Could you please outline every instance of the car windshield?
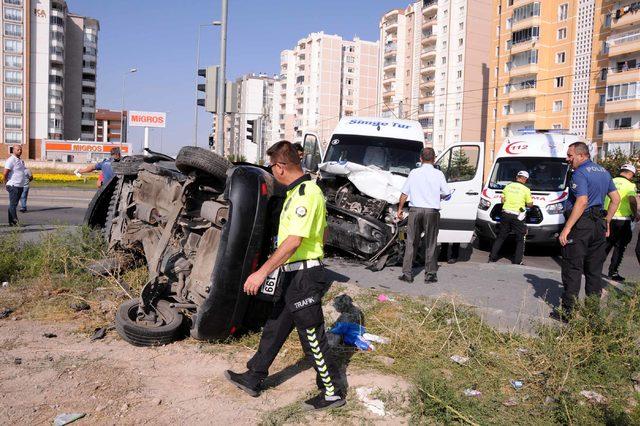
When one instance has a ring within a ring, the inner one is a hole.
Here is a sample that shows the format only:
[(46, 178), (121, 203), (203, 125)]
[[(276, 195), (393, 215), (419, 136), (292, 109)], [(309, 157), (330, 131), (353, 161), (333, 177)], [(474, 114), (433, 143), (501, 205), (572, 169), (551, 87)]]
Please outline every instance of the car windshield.
[(417, 167), (421, 150), (423, 146), (423, 142), (389, 138), (376, 137), (357, 135), (339, 135), (333, 135), (325, 157), (325, 161), (347, 161), (367, 166), (375, 166), (383, 170), (404, 175), (408, 175), (411, 170)]
[(524, 170), (528, 172), (530, 177), (526, 184), (532, 191), (561, 191), (565, 190), (568, 171), (568, 164), (564, 159), (560, 158), (512, 157), (504, 157), (497, 160), (489, 183), (489, 188), (494, 189), (502, 189), (511, 182), (515, 181), (516, 175), (519, 171)]

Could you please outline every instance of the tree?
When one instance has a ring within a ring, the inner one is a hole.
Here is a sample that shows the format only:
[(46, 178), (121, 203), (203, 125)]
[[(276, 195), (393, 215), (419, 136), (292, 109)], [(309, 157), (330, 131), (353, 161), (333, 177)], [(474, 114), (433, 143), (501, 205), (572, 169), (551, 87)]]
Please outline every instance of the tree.
[[(619, 149), (617, 149), (614, 153), (609, 153), (602, 159), (597, 162), (608, 170), (613, 177), (618, 176), (622, 165), (629, 163), (633, 164), (638, 170), (640, 167), (640, 153), (636, 153), (629, 155), (626, 154)], [(634, 181), (636, 185), (640, 184), (640, 173), (636, 173), (634, 177)]]

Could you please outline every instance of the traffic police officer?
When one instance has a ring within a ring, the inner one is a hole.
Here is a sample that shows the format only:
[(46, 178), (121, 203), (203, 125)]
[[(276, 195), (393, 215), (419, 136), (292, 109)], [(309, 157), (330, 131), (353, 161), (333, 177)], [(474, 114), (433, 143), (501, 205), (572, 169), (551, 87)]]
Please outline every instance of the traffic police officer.
[(523, 264), (524, 247), (527, 231), (527, 227), (525, 221), (525, 207), (531, 208), (533, 205), (530, 189), (525, 184), (529, 177), (529, 173), (523, 170), (517, 173), (515, 182), (510, 183), (503, 189), (502, 196), (503, 207), (502, 208), (501, 221), (497, 238), (494, 242), (489, 259), (490, 262), (496, 262), (501, 248), (508, 235), (513, 232), (516, 240), (516, 248), (512, 264)]
[(278, 247), (274, 254), (254, 273), (248, 277), (244, 285), (244, 291), (250, 295), (255, 295), (266, 278), (275, 270), (282, 267), (282, 296), (275, 304), (271, 316), (265, 324), (257, 352), (247, 363), (248, 372), (240, 374), (227, 370), (225, 376), (234, 384), (252, 396), (257, 397), (261, 390), (261, 384), (268, 375), (269, 368), (294, 327), (296, 328), (304, 351), (313, 364), (317, 374), (316, 381), (321, 393), (305, 402), (304, 409), (321, 409), (345, 405), (343, 389), (340, 384), (338, 369), (329, 353), (321, 304), (321, 299), (328, 288), (322, 263), (324, 236), (326, 225), (326, 209), (323, 193), (309, 175), (303, 174), (298, 153), (290, 142), (280, 140), (267, 151), (275, 180), (286, 186), (287, 192), (280, 218), (278, 233)]
[[(620, 175), (613, 180), (621, 199), (620, 203), (612, 219), (610, 226), (610, 233), (607, 239), (607, 245), (606, 249), (607, 255), (613, 247), (611, 262), (608, 271), (608, 275), (610, 279), (620, 282), (624, 282), (625, 278), (619, 275), (618, 269), (622, 261), (624, 252), (626, 247), (632, 240), (632, 232), (631, 223), (636, 219), (637, 211), (636, 198), (637, 194), (636, 185), (632, 181), (637, 169), (631, 164), (625, 164), (621, 167)], [(605, 210), (609, 206), (610, 200), (607, 196), (605, 203)]]
[[(551, 317), (564, 321), (568, 321), (579, 293), (583, 272), (586, 280), (585, 291), (587, 296), (600, 296), (602, 288), (602, 269), (606, 254), (606, 240), (609, 224), (621, 200), (610, 175), (605, 169), (591, 161), (588, 146), (582, 142), (575, 142), (569, 146), (567, 153), (567, 161), (573, 170), (568, 197), (565, 203), (565, 225), (559, 236), (559, 241), (562, 247), (562, 280), (564, 288), (562, 296), (562, 312), (553, 311)], [(604, 219), (602, 211), (606, 194), (611, 200)]]

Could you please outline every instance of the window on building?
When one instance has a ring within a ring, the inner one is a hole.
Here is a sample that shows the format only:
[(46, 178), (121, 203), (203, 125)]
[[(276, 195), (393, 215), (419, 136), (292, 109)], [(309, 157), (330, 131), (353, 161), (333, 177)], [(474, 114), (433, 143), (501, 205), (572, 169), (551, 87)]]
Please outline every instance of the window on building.
[(631, 122), (631, 117), (623, 117), (621, 118), (616, 118), (614, 121), (614, 129), (625, 129), (630, 128), (632, 127)]
[(5, 101), (4, 106), (4, 112), (7, 113), (13, 113), (18, 114), (22, 113), (22, 102), (14, 101)]
[(443, 25), (443, 33), (446, 33), (448, 29), (448, 26), (447, 25)]
[(458, 42), (459, 44), (459, 46), (463, 46), (464, 42), (464, 39), (463, 38), (459, 38)]
[(561, 4), (558, 8), (558, 21), (564, 21), (568, 19), (568, 3), (564, 3), (566, 4)]
[(8, 23), (4, 23), (4, 35), (7, 36), (18, 37), (22, 37), (23, 35), (23, 28), (21, 24), (16, 24), (6, 22)]
[(493, 118), (494, 120), (497, 116), (497, 110), (495, 107), (493, 110)]
[(611, 26), (611, 21), (612, 17), (610, 13), (605, 15), (604, 26), (604, 28), (610, 28)]
[(10, 21), (22, 22), (23, 18), (23, 14), (21, 9), (17, 9), (5, 7), (4, 10), (4, 19)]
[(607, 72), (608, 72), (607, 68), (602, 68), (600, 74), (600, 79), (601, 81), (605, 81), (607, 77)]
[(554, 83), (554, 87), (559, 88), (564, 87), (564, 76), (558, 76), (560, 77), (555, 77)]
[(600, 94), (599, 97), (599, 101), (598, 105), (601, 107), (604, 107), (605, 105), (606, 95), (602, 94)]
[(562, 51), (564, 52), (560, 52), (556, 53), (556, 63), (560, 64), (565, 63), (566, 59), (566, 52)]
[(514, 9), (511, 22), (514, 24), (522, 20), (537, 16), (540, 16), (540, 2), (533, 2), (520, 7)]
[(558, 29), (557, 34), (557, 38), (558, 40), (562, 40), (567, 38), (567, 28), (565, 27)]
[(532, 27), (526, 28), (513, 32), (511, 38), (510, 43), (508, 42), (507, 46), (525, 42), (530, 41), (535, 38), (539, 37), (539, 26), (534, 26)]
[(4, 55), (4, 63), (5, 67), (10, 68), (14, 68), (21, 69), (23, 65), (23, 58), (22, 56), (14, 55)]
[(349, 67), (348, 69), (347, 67), (347, 72), (350, 73), (354, 73), (354, 68)]
[(442, 56), (444, 57), (441, 57), (441, 62), (442, 64), (446, 64), (446, 57)]
[(562, 111), (563, 105), (563, 101), (561, 100), (557, 100), (553, 102), (553, 112), (557, 112)]
[(4, 0), (5, 5), (6, 4), (20, 6), (23, 4), (22, 1), (23, 0)]
[(462, 103), (458, 102), (456, 104), (456, 110), (460, 110), (461, 108), (461, 104)]
[(439, 119), (439, 126), (443, 126), (444, 125), (444, 121), (443, 119)]
[(22, 143), (22, 132), (20, 131), (9, 131), (5, 132), (5, 143), (8, 144), (18, 144)]
[(459, 30), (463, 30), (464, 28), (464, 22), (459, 22)]
[(462, 70), (458, 70), (457, 73), (457, 78), (460, 78), (458, 79), (462, 78)]
[(354, 63), (354, 61), (355, 61), (353, 56), (347, 56), (346, 58), (346, 62), (349, 63)]
[(606, 102), (624, 100), (631, 99), (636, 99), (640, 98), (640, 82), (634, 82), (630, 83), (626, 83), (610, 86), (607, 87)]
[(5, 116), (4, 125), (6, 129), (21, 129), (22, 127), (22, 117), (16, 116)]
[(5, 85), (4, 88), (4, 95), (5, 99), (22, 99), (22, 88), (21, 86), (17, 86)]
[(501, 137), (507, 137), (508, 135), (509, 128), (507, 127), (501, 127)]
[(507, 4), (509, 5), (507, 6), (512, 6), (514, 1), (515, 0), (508, 0)]
[(599, 120), (598, 122), (597, 120), (597, 135), (599, 136), (603, 134), (604, 126), (604, 122), (603, 120)]
[(459, 64), (460, 63), (463, 61), (463, 55), (461, 54), (459, 54), (457, 58)]
[(23, 73), (19, 71), (5, 70), (4, 73), (4, 81), (7, 83), (14, 83), (21, 84), (23, 81), (22, 74)]
[(496, 36), (499, 36), (500, 34), (500, 30), (501, 28), (499, 24), (497, 27), (496, 25)]
[(455, 120), (455, 127), (459, 127), (460, 125), (460, 120), (461, 119), (457, 118)]
[(22, 53), (23, 49), (23, 44), (21, 40), (5, 39), (4, 42), (4, 50), (5, 52), (14, 53)]

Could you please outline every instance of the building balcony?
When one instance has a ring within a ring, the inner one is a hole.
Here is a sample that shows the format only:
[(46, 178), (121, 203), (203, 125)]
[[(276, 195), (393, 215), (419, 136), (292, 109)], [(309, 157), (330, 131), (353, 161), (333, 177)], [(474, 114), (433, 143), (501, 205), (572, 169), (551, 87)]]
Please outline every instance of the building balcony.
[(63, 100), (59, 98), (50, 97), (49, 100), (50, 105), (59, 106), (63, 106)]
[(93, 141), (95, 140), (95, 136), (94, 133), (83, 133), (85, 132), (81, 133), (81, 140), (86, 141)]
[(421, 88), (430, 87), (434, 87), (435, 85), (435, 78), (426, 79), (424, 78), (420, 80), (420, 86)]
[(518, 21), (512, 24), (510, 31), (514, 32), (522, 29), (534, 26), (539, 26), (541, 22), (541, 17), (539, 16), (533, 16)]
[(639, 24), (640, 22), (640, 2), (637, 1), (632, 3), (613, 11), (612, 15), (611, 28), (615, 30), (625, 28), (632, 25)]
[(418, 120), (423, 129), (426, 130), (432, 131), (434, 123), (433, 124), (433, 119), (425, 118)]
[(93, 41), (90, 41), (85, 39), (83, 44), (84, 44), (85, 47), (96, 48), (97, 48), (97, 42)]
[(397, 18), (396, 20), (388, 22), (386, 22), (385, 29), (386, 32), (394, 34), (397, 33), (398, 29), (398, 23)]
[(65, 27), (57, 24), (51, 24), (51, 28), (50, 26), (51, 31), (56, 32), (58, 32), (64, 34), (65, 32)]
[(514, 99), (535, 98), (537, 95), (537, 89), (534, 87), (531, 88), (515, 89), (510, 90), (507, 96), (509, 100), (510, 99)]
[(82, 82), (82, 86), (86, 87), (90, 87), (95, 88), (96, 86), (96, 82), (93, 80), (87, 80), (83, 79)]
[(434, 73), (435, 71), (435, 63), (430, 63), (426, 64), (421, 64), (420, 72), (421, 74), (425, 74)]
[(83, 67), (82, 72), (88, 74), (96, 74), (96, 68), (92, 67)]
[(640, 94), (638, 94), (636, 98), (622, 100), (608, 101), (605, 104), (605, 113), (609, 114), (610, 113), (628, 112), (635, 111), (640, 111)]
[(82, 99), (85, 100), (83, 99), (89, 100), (93, 100), (95, 103), (96, 97), (95, 93), (87, 93), (83, 92), (81, 96)]
[(436, 53), (436, 51), (435, 47), (426, 47), (428, 48), (423, 48), (421, 51), (421, 59), (423, 59), (429, 57), (435, 57)]
[(50, 46), (56, 48), (64, 49), (65, 46), (64, 41), (60, 41), (56, 39), (52, 38), (51, 38), (50, 42)]
[(81, 109), (82, 112), (87, 113), (95, 113), (95, 107), (87, 106), (82, 106)]
[(395, 60), (391, 61), (384, 61), (383, 66), (383, 68), (384, 70), (391, 69), (395, 68), (397, 63), (396, 62)]
[(55, 68), (51, 67), (53, 68), (50, 68), (50, 75), (54, 76), (58, 76), (64, 78), (64, 73), (62, 69)]
[(640, 129), (636, 128), (623, 128), (621, 129), (611, 129), (609, 130), (605, 129), (603, 133), (603, 142), (619, 142), (640, 141)]
[(513, 77), (518, 76), (523, 76), (532, 74), (536, 74), (538, 71), (538, 64), (532, 63), (524, 65), (516, 66), (510, 66), (509, 69), (508, 74)]
[(81, 125), (84, 126), (94, 126), (95, 124), (95, 120), (83, 119), (81, 121)]
[(54, 83), (49, 83), (49, 88), (50, 90), (54, 90), (63, 91), (64, 89), (63, 85), (62, 84)]
[(86, 61), (96, 61), (97, 58), (96, 55), (91, 54), (87, 53), (84, 53), (83, 56), (83, 60)]
[(48, 130), (49, 135), (51, 139), (61, 139), (61, 136), (63, 132), (62, 128), (54, 127), (49, 127)]
[(61, 17), (59, 18), (65, 19), (65, 13), (59, 10), (52, 8), (50, 12), (50, 16), (57, 17)]
[(422, 34), (421, 43), (423, 44), (427, 44), (430, 42), (435, 42), (437, 38), (437, 34), (433, 31), (423, 31)]
[(396, 78), (395, 74), (393, 75), (384, 75), (383, 78), (383, 83), (393, 82)]
[(625, 69), (619, 71), (615, 69), (610, 69), (607, 75), (607, 80), (606, 78), (607, 85), (611, 85), (624, 83), (635, 82), (640, 81), (640, 67), (635, 67), (637, 68)]
[(60, 64), (64, 63), (64, 56), (60, 54), (54, 53), (50, 53), (50, 61), (54, 63)]
[(512, 122), (535, 121), (536, 117), (536, 111), (523, 111), (521, 112), (511, 112), (505, 115), (505, 121)]
[(437, 10), (438, 6), (438, 0), (427, 0), (429, 1), (424, 1), (422, 11), (423, 14), (426, 14), (430, 12), (434, 12)]
[(392, 43), (385, 44), (384, 49), (385, 56), (386, 55), (391, 53), (395, 53), (397, 50), (397, 43), (394, 42)]
[(507, 49), (508, 49), (510, 54), (515, 54), (529, 50), (533, 49), (538, 41), (537, 37), (532, 38), (532, 39), (513, 44), (510, 40), (507, 45)]
[(394, 89), (390, 90), (387, 90), (385, 89), (382, 94), (383, 98), (387, 98), (391, 97), (395, 94), (395, 90)]
[(430, 27), (431, 26), (433, 26), (437, 21), (436, 15), (432, 15), (434, 16), (425, 16), (423, 21), (422, 24), (422, 28), (423, 30)]
[(612, 35), (606, 40), (609, 47), (609, 56), (616, 56), (640, 51), (640, 30), (635, 30), (624, 33)]

